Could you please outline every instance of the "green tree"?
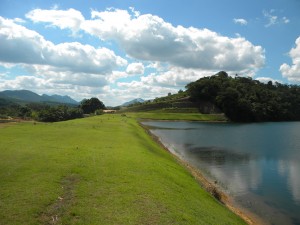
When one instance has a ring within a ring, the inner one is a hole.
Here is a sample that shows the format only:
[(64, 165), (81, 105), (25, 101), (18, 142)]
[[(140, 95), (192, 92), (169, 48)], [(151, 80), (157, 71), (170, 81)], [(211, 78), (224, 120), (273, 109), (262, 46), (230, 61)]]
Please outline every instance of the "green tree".
[(231, 77), (225, 72), (222, 71), (210, 77), (205, 77), (191, 83), (186, 86), (187, 92), (194, 101), (203, 100), (212, 102), (222, 110), (230, 120), (242, 122), (259, 121), (281, 121), (300, 120), (300, 87), (297, 85), (286, 85), (278, 83), (269, 82), (266, 84), (260, 82), (249, 77), (235, 76), (235, 78)]
[(97, 98), (94, 97), (90, 99), (86, 99), (82, 100), (80, 107), (86, 115), (87, 114), (94, 113), (96, 110), (101, 109), (105, 109), (105, 105)]
[(32, 112), (30, 108), (25, 106), (26, 107), (21, 107), (19, 110), (19, 115), (18, 116), (22, 117), (24, 119), (30, 117)]
[(38, 119), (39, 121), (48, 122), (52, 122), (63, 121), (77, 118), (81, 118), (83, 117), (83, 113), (81, 109), (77, 108), (72, 108), (65, 105), (61, 105), (55, 107), (47, 106), (43, 109), (38, 112)]

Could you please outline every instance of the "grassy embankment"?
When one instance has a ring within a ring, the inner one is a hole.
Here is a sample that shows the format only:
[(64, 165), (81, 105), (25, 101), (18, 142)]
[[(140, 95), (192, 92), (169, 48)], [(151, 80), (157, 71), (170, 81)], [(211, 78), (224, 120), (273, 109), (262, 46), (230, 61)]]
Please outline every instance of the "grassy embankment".
[(151, 111), (149, 112), (132, 112), (124, 113), (127, 115), (134, 118), (143, 119), (164, 120), (175, 120), (196, 121), (204, 121), (219, 122), (223, 122), (227, 121), (227, 118), (222, 114), (202, 114), (198, 112), (199, 113), (185, 113), (187, 112), (181, 113), (175, 113), (160, 111)]
[(0, 128), (0, 224), (110, 224), (233, 224), (245, 224), (244, 222), (205, 192), (187, 170), (180, 165), (172, 156), (151, 139), (135, 119), (116, 115), (101, 116), (51, 124), (37, 123), (21, 123)]

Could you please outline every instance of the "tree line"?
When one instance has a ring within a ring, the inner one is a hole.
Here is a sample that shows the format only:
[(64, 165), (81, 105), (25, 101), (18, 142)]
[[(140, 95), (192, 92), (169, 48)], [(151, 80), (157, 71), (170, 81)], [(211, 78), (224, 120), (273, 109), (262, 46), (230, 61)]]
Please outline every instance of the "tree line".
[(16, 117), (24, 119), (31, 119), (43, 122), (55, 122), (68, 120), (72, 119), (81, 118), (86, 114), (101, 114), (103, 109), (105, 109), (105, 104), (97, 98), (93, 98), (87, 99), (82, 100), (79, 106), (63, 105), (52, 105), (40, 103), (29, 103), (25, 105), (22, 105), (8, 101), (4, 99), (0, 99), (0, 117), (4, 118), (11, 117)]
[(210, 77), (205, 77), (190, 83), (186, 86), (187, 92), (193, 101), (201, 100), (210, 101), (220, 108), (230, 120), (238, 122), (251, 122), (274, 121), (291, 121), (300, 120), (300, 86), (296, 85), (288, 85), (270, 81), (266, 84), (253, 79), (250, 77), (238, 77), (240, 76), (230, 77), (226, 72), (222, 71)]

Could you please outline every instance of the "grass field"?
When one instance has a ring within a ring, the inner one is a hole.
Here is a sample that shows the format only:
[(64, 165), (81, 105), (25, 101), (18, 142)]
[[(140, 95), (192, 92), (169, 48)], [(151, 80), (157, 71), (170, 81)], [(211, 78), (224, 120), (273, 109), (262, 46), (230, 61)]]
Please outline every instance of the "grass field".
[(211, 114), (191, 113), (171, 113), (160, 111), (155, 111), (151, 112), (129, 112), (124, 114), (126, 115), (134, 118), (145, 119), (164, 120), (180, 120), (199, 121), (227, 121), (227, 118), (222, 114)]
[(218, 225), (227, 224), (245, 224), (243, 221), (205, 192), (187, 170), (180, 165), (171, 155), (152, 140), (138, 124), (136, 119), (118, 115), (104, 115), (95, 117), (56, 123), (33, 123), (27, 122), (0, 127), (0, 225), (37, 224), (82, 224), (86, 225), (109, 224), (205, 224), (214, 224)]

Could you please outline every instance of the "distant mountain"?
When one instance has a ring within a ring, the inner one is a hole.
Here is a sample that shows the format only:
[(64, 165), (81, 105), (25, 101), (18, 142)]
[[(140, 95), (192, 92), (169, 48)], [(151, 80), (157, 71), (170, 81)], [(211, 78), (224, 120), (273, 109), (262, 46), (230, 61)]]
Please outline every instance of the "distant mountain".
[(33, 92), (26, 90), (5, 90), (7, 91), (0, 92), (0, 97), (5, 99), (12, 100), (22, 101), (31, 102), (42, 102), (43, 100), (43, 98), (39, 95)]
[(58, 95), (54, 95), (48, 96), (50, 95), (43, 94), (42, 97), (46, 99), (46, 98), (50, 100), (47, 100), (53, 102), (58, 102), (70, 104), (77, 104), (79, 103), (70, 97), (66, 95), (64, 96)]
[(138, 103), (142, 103), (146, 101), (140, 98), (136, 98), (138, 99), (134, 99), (130, 101), (123, 103), (121, 106), (125, 107), (131, 105)]
[(68, 96), (53, 95), (51, 96), (45, 94), (41, 95), (39, 95), (31, 91), (27, 90), (8, 90), (0, 92), (0, 98), (19, 103), (26, 102), (31, 102), (38, 103), (49, 102), (67, 104), (79, 104), (78, 102)]

